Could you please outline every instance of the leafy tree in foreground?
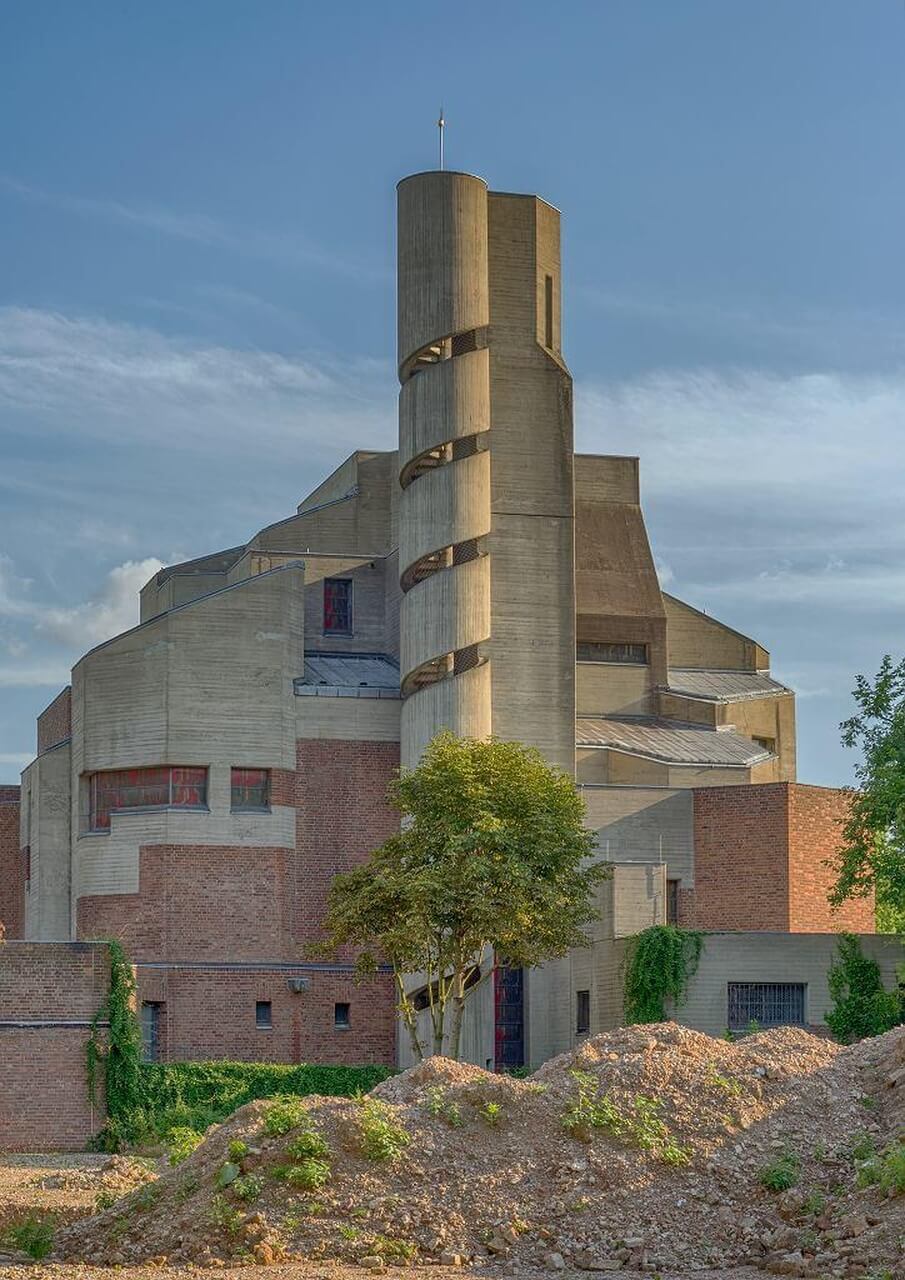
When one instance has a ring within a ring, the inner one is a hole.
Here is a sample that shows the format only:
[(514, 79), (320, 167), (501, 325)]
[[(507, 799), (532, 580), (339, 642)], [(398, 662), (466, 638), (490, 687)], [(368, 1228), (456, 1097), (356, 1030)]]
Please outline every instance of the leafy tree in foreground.
[(359, 971), (372, 972), (381, 961), (393, 966), (399, 1010), (418, 1058), (425, 1056), (417, 1031), (417, 1012), (404, 984), (404, 974), (423, 974), (430, 1012), (434, 1053), (443, 1052), (447, 1010), (452, 1010), (448, 1053), (458, 1058), (467, 987), (488, 947), (510, 965), (534, 965), (563, 955), (572, 947), (588, 944), (582, 928), (597, 916), (592, 903), (594, 886), (609, 873), (604, 866), (587, 864), (594, 838), (583, 826), (584, 806), (571, 777), (547, 764), (538, 751), (510, 742), (459, 739), (445, 731), (432, 741), (417, 767), (392, 782), (388, 797), (402, 816), (402, 829), (375, 851), (367, 863), (333, 879), (326, 918), (327, 947), (332, 950), (349, 945), (360, 949)]
[(853, 693), (859, 712), (841, 725), (843, 745), (860, 748), (863, 758), (855, 770), (860, 789), (852, 793), (850, 811), (843, 828), (843, 844), (836, 858), (837, 879), (829, 899), (836, 906), (848, 899), (876, 892), (878, 928), (884, 932), (905, 932), (905, 659), (895, 665), (887, 654), (873, 683), (859, 675)]

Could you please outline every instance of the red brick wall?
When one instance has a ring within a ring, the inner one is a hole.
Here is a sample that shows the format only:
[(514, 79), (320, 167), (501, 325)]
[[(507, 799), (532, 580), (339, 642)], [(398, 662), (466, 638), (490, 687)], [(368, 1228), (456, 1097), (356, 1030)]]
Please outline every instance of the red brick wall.
[(299, 739), (297, 750), (298, 847), (302, 853), (299, 863), (297, 938), (304, 943), (318, 938), (332, 876), (363, 862), (371, 851), (399, 828), (399, 817), (386, 802), (386, 790), (399, 764), (399, 744), (389, 742)]
[(16, 786), (0, 786), (0, 921), (4, 925), (6, 938), (22, 938), (24, 931), (25, 901), (25, 860), (20, 849), (20, 788)]
[(71, 688), (67, 686), (37, 718), (37, 750), (39, 754), (65, 740), (71, 736)]
[[(241, 968), (234, 970), (176, 967), (164, 969), (138, 967), (139, 999), (162, 1003), (162, 1039), (169, 1060), (220, 1058), (254, 1061), (309, 1062), (351, 1065), (373, 1063), (392, 1064), (395, 1060), (394, 1003), (390, 975), (381, 975), (357, 984), (352, 974), (306, 968)], [(272, 1002), (272, 1029), (256, 1028), (256, 1004), (259, 1000)], [(350, 1004), (350, 1029), (341, 1031), (334, 1027), (335, 1002)], [(289, 978), (306, 977), (308, 989), (297, 994), (289, 989)]]
[(11, 942), (0, 948), (0, 1059), (4, 1065), (0, 1090), (0, 1150), (80, 1150), (103, 1124), (103, 1111), (88, 1098), (86, 1054), (90, 1022), (105, 998), (109, 984), (109, 959), (105, 946), (87, 944)]
[(80, 938), (114, 937), (121, 941), (133, 962), (187, 960), (240, 961), (280, 961), (293, 956), (291, 931), (293, 880), (289, 870), (296, 856), (292, 850), (254, 846), (149, 845), (139, 849), (139, 893), (86, 896), (78, 900), (77, 931)]
[(788, 800), (786, 783), (699, 788), (694, 790), (694, 896), (693, 923), (696, 928), (721, 930), (788, 930), (789, 922)]
[(860, 933), (875, 933), (874, 896), (848, 902), (835, 913), (828, 905), (827, 896), (835, 880), (835, 874), (828, 861), (832, 862), (841, 843), (841, 826), (848, 814), (849, 795), (843, 790), (790, 783), (789, 793), (790, 927), (793, 932), (832, 932), (844, 930)]
[[(167, 1052), (171, 1058), (221, 1056), (234, 1058), (357, 1063), (394, 1060), (393, 992), (386, 976), (356, 988), (349, 972), (332, 972), (312, 965), (308, 948), (318, 940), (332, 876), (357, 864), (398, 827), (398, 816), (386, 803), (386, 789), (399, 763), (399, 744), (368, 741), (299, 740), (296, 773), (276, 770), (272, 778), (273, 803), (294, 803), (297, 810), (296, 849), (157, 845), (141, 847), (138, 894), (83, 896), (77, 906), (77, 930), (79, 938), (117, 937), (139, 968), (140, 999), (162, 1002)], [(273, 1002), (273, 1031), (256, 1030), (254, 1002), (265, 999)], [(352, 1027), (347, 1031), (334, 1030), (334, 1002), (351, 1003)], [(296, 996), (286, 984), (292, 972), (309, 977), (309, 990)], [(337, 957), (339, 963), (352, 964), (353, 954)]]
[(680, 923), (706, 929), (745, 930), (770, 930), (825, 933), (843, 930), (874, 932), (873, 899), (859, 900), (833, 912), (826, 901), (835, 876), (827, 862), (838, 848), (848, 801), (844, 791), (792, 783), (777, 783), (694, 789), (694, 833), (695, 889), (691, 895), (680, 895)]

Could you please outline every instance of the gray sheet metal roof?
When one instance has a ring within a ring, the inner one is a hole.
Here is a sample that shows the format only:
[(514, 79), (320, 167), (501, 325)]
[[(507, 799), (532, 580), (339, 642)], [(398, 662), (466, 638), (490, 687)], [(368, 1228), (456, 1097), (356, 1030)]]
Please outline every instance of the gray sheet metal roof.
[(772, 754), (748, 738), (731, 730), (714, 730), (681, 722), (652, 718), (616, 719), (581, 717), (576, 720), (576, 745), (580, 747), (606, 747), (678, 765), (749, 766), (772, 758)]
[(400, 688), (399, 669), (395, 661), (387, 655), (376, 653), (307, 652), (305, 656), (304, 677), (295, 681), (295, 692), (299, 695), (319, 696), (399, 697)]
[(669, 691), (710, 701), (725, 702), (791, 693), (787, 687), (772, 679), (767, 672), (683, 669), (670, 669), (668, 675)]

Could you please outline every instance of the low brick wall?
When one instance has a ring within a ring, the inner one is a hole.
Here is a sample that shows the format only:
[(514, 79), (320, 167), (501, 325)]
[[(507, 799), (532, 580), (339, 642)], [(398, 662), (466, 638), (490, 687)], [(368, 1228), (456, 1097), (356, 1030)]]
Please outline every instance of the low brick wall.
[(87, 1051), (91, 1022), (109, 990), (110, 967), (107, 946), (99, 943), (36, 943), (12, 941), (0, 947), (0, 1151), (67, 1151), (84, 1149), (90, 1137), (103, 1125), (103, 1108), (88, 1098)]

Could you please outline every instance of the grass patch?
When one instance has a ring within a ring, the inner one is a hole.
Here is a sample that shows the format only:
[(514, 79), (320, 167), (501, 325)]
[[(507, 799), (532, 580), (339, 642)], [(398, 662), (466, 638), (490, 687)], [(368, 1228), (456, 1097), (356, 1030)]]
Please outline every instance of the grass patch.
[(48, 1256), (53, 1247), (55, 1218), (51, 1215), (36, 1215), (30, 1216), (8, 1228), (2, 1239), (2, 1243), (25, 1253), (38, 1262)]
[(793, 1152), (785, 1152), (775, 1160), (761, 1169), (758, 1175), (758, 1179), (762, 1186), (774, 1193), (778, 1193), (788, 1190), (797, 1184), (800, 1173), (800, 1160)]

